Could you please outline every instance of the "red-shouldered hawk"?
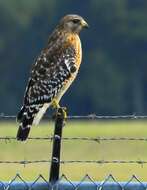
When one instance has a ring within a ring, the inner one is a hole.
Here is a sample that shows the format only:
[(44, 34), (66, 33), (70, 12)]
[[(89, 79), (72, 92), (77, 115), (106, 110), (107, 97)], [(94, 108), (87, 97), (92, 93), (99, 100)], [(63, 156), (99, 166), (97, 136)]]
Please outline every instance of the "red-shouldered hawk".
[(43, 49), (32, 68), (31, 74), (25, 94), (24, 99), (23, 105), (17, 117), (17, 121), (19, 122), (19, 128), (17, 134), (17, 140), (23, 141), (26, 140), (29, 134), (30, 128), (33, 124), (37, 125), (41, 119), (43, 115), (50, 106), (52, 106), (55, 108), (59, 107), (59, 102), (61, 98), (76, 77), (81, 63), (82, 55), (81, 42), (79, 36), (80, 31), (84, 28), (88, 28), (88, 25), (82, 17), (78, 15), (67, 15), (61, 19), (59, 23), (53, 32), (50, 36), (48, 42), (47, 47)]

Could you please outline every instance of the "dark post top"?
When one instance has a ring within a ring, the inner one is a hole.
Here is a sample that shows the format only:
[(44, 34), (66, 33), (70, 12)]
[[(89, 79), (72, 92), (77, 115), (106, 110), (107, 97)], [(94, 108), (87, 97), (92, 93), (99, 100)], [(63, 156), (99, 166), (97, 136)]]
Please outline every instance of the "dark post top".
[(54, 135), (53, 142), (52, 155), (50, 171), (50, 175), (49, 182), (53, 185), (57, 182), (59, 178), (60, 166), (60, 157), (61, 145), (62, 131), (65, 121), (65, 115), (66, 113), (65, 108), (59, 108), (57, 111), (55, 119), (55, 124)]

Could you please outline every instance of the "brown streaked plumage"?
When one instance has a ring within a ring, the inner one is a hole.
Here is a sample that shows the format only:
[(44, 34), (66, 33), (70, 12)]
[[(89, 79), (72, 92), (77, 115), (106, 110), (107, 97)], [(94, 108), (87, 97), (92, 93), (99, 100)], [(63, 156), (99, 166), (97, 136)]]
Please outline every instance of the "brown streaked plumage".
[(19, 113), (18, 114), (17, 119), (19, 123), (19, 127), (17, 135), (17, 139), (22, 141), (26, 140), (29, 134), (30, 128), (33, 124), (38, 124), (43, 115), (46, 111), (48, 107), (52, 106), (55, 102), (58, 104), (61, 98), (76, 77), (81, 63), (82, 55), (81, 42), (79, 36), (80, 31), (85, 27), (88, 27), (88, 25), (83, 18), (77, 15), (67, 15), (62, 18), (57, 26), (53, 32), (50, 36), (48, 42), (47, 47), (43, 49), (32, 68), (31, 74), (25, 94), (23, 105)]

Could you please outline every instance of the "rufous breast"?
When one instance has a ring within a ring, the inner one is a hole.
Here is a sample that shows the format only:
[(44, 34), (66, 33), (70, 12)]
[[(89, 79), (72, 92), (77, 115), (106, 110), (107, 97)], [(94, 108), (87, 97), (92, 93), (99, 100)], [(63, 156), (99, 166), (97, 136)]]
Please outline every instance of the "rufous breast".
[(68, 41), (70, 44), (71, 45), (75, 48), (76, 56), (76, 63), (75, 63), (79, 69), (81, 63), (82, 57), (82, 52), (81, 41), (78, 35), (76, 34), (70, 34), (68, 37)]

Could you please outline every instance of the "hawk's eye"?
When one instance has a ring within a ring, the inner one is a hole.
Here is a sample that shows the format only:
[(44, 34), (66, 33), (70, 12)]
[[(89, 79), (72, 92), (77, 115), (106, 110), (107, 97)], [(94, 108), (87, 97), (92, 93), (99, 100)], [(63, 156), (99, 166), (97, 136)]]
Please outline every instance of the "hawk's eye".
[(81, 21), (78, 19), (74, 19), (72, 22), (75, 24), (79, 23)]

